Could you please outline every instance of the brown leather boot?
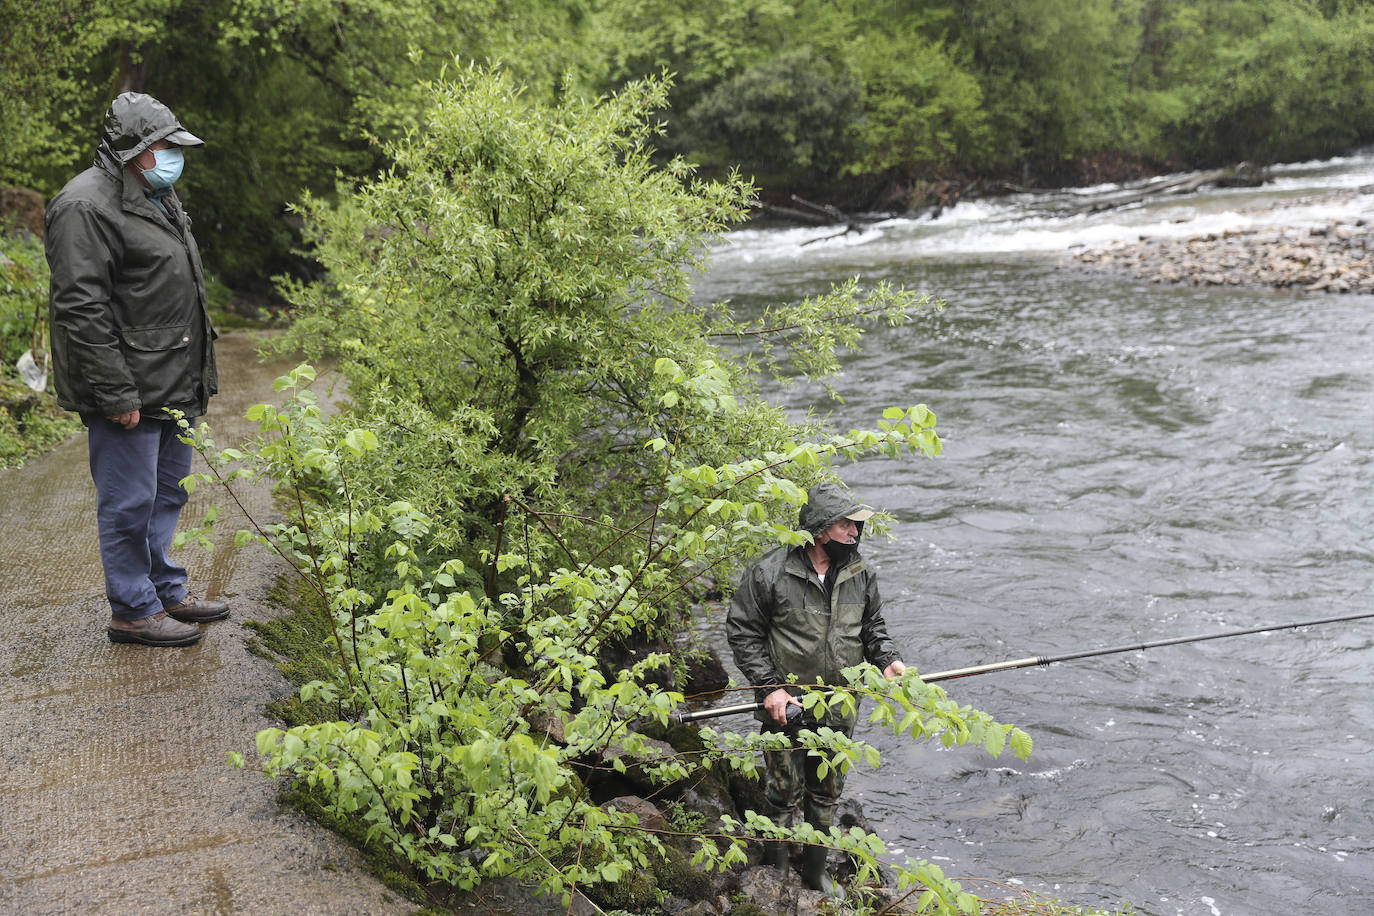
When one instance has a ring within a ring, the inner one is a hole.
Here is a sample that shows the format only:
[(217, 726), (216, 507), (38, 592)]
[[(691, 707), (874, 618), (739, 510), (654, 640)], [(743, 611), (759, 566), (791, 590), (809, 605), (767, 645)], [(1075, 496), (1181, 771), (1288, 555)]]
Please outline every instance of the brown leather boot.
[(165, 610), (137, 620), (129, 620), (113, 615), (106, 631), (111, 642), (132, 643), (160, 647), (177, 647), (191, 645), (200, 639), (201, 631), (195, 626), (179, 622), (171, 618)]
[(164, 608), (165, 612), (176, 620), (185, 623), (203, 623), (228, 618), (230, 611), (229, 606), (225, 602), (199, 598), (189, 593), (180, 603)]

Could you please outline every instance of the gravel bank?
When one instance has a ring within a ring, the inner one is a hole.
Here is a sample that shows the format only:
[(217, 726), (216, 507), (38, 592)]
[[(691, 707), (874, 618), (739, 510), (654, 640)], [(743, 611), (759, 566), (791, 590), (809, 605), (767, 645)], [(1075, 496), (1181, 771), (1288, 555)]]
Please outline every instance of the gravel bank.
[(1075, 263), (1093, 269), (1118, 269), (1152, 282), (1200, 285), (1260, 286), (1329, 293), (1374, 293), (1374, 253), (1370, 247), (1371, 228), (1365, 218), (1348, 218), (1313, 227), (1293, 228), (1265, 228), (1196, 235), (1188, 238), (1141, 238), (1135, 242), (1073, 252)]

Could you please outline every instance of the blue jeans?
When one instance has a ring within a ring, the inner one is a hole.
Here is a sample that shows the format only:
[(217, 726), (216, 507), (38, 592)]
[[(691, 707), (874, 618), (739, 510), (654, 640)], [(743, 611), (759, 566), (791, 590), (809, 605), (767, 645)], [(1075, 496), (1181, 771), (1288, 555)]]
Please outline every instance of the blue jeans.
[(100, 552), (105, 575), (106, 593), (114, 615), (130, 620), (145, 618), (182, 601), (186, 595), (187, 571), (167, 556), (182, 508), (189, 498), (179, 481), (190, 474), (193, 447), (180, 441), (181, 430), (175, 422), (144, 418), (130, 431), (103, 417), (82, 415), (88, 434), (90, 467), (97, 494), (97, 518)]

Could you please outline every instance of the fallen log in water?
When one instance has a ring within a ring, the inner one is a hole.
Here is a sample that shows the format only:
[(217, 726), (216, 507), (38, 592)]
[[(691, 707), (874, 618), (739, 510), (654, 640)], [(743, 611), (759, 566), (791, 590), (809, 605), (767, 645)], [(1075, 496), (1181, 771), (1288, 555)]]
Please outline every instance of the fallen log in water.
[(1075, 214), (1094, 213), (1140, 203), (1155, 197), (1192, 193), (1207, 185), (1242, 186), (1257, 186), (1269, 178), (1266, 172), (1247, 163), (1241, 163), (1233, 167), (1215, 169), (1138, 186), (1129, 189), (1114, 191), (1087, 200), (1075, 210)]

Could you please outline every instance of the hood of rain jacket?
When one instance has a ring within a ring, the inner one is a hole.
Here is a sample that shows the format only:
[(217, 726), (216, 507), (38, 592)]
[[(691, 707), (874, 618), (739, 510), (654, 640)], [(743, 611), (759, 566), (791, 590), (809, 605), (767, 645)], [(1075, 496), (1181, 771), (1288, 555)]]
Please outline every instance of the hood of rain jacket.
[(212, 339), (216, 336), (210, 319), (202, 263), (189, 219), (174, 192), (153, 200), (124, 165), (160, 138), (183, 145), (201, 145), (158, 100), (140, 93), (124, 93), (113, 102), (105, 118), (94, 165), (71, 180), (49, 204), (45, 218), (47, 259), (50, 267), (50, 324), (54, 383), (59, 403), (69, 410), (108, 417), (136, 409), (156, 417), (161, 408), (174, 407), (193, 417), (203, 415), (218, 386)]
[(857, 523), (861, 536), (863, 523), (876, 513), (873, 509), (853, 497), (852, 493), (841, 485), (829, 482), (823, 482), (813, 486), (808, 492), (808, 503), (800, 509), (799, 522), (801, 529), (814, 536), (842, 519), (849, 518)]

